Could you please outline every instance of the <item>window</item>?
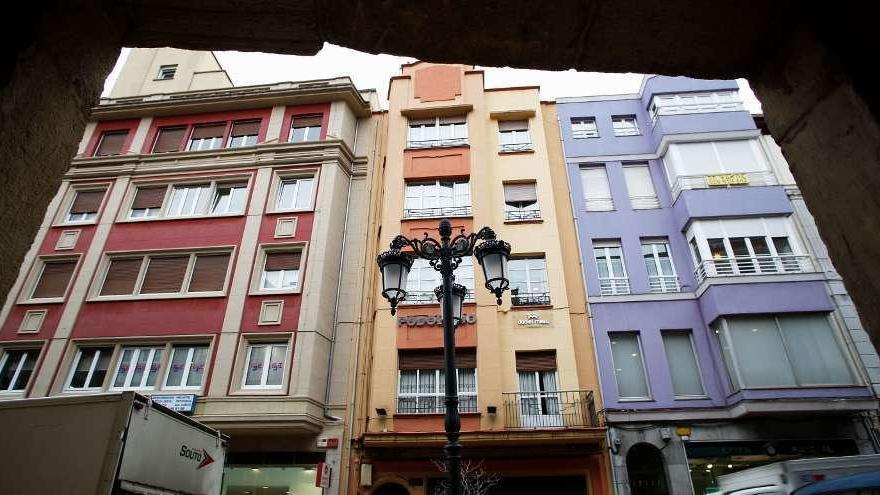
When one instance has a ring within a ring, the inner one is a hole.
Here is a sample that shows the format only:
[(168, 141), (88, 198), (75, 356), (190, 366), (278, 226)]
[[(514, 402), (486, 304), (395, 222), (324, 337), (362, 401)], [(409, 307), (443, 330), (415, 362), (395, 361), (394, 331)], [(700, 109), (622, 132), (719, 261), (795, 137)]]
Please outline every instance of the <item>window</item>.
[(584, 138), (598, 138), (599, 134), (595, 117), (579, 117), (577, 118), (572, 118), (571, 123), (572, 137), (577, 139)]
[(123, 347), (116, 366), (116, 371), (111, 385), (111, 389), (155, 389), (165, 347)]
[[(407, 277), (407, 295), (402, 304), (434, 304), (439, 303), (434, 293), (434, 288), (442, 284), (440, 273), (431, 266), (427, 260), (417, 257)], [(465, 286), (469, 290), (465, 301), (473, 301), (474, 295), (474, 274), (472, 257), (464, 257), (461, 264), (455, 271), (455, 282)]]
[(157, 79), (162, 80), (174, 79), (178, 65), (174, 64), (172, 65), (161, 65), (157, 75)]
[(7, 392), (23, 391), (27, 385), (33, 372), (39, 351), (38, 349), (8, 349), (0, 358), (0, 393)]
[(630, 286), (622, 256), (622, 250), (619, 241), (612, 242), (594, 242), (594, 256), (597, 267), (601, 295), (624, 295), (630, 293)]
[[(730, 187), (774, 185), (778, 182), (770, 169), (770, 164), (764, 157), (761, 146), (756, 139), (741, 139), (737, 140), (679, 143), (671, 143), (663, 158), (673, 195), (677, 196), (681, 190), (712, 187)], [(719, 174), (745, 174), (745, 183), (710, 185), (708, 176)]]
[(519, 401), (520, 427), (557, 427), (563, 425), (561, 411), (555, 351), (527, 351), (515, 353), (516, 367), (519, 385)]
[[(427, 350), (400, 351), (398, 357), (399, 373), (397, 414), (420, 414), (443, 413), (445, 409), (445, 378), (443, 352), (440, 348)], [(457, 367), (456, 374), (459, 391), (459, 413), (478, 413), (477, 400), (476, 356), (475, 349), (456, 349)]]
[(536, 183), (531, 182), (527, 183), (504, 183), (505, 210), (505, 220), (510, 221), (518, 221), (539, 220), (541, 217), (537, 201)]
[(857, 383), (827, 315), (821, 314), (793, 314), (758, 317), (746, 317), (724, 318), (713, 327), (720, 340), (724, 359), (734, 387), (741, 388), (852, 385)]
[(468, 131), (465, 115), (446, 117), (439, 117), (409, 121), (409, 130), (407, 148), (423, 148), (453, 146), (459, 146), (468, 144)]
[(281, 388), (282, 384), (288, 345), (284, 343), (264, 343), (248, 345), (245, 372), (243, 377), (242, 388), (247, 389), (264, 389)]
[(705, 395), (704, 389), (702, 384), (700, 371), (695, 352), (690, 331), (664, 331), (662, 335), (663, 342), (672, 381), (674, 396), (678, 398), (695, 397), (701, 397)]
[(311, 141), (315, 141), (320, 139), (322, 124), (322, 115), (312, 115), (310, 116), (294, 116), (291, 120), (291, 127), (289, 133), (289, 137), (288, 141), (294, 143)]
[(732, 111), (744, 111), (745, 109), (736, 90), (728, 91), (658, 95), (654, 96), (650, 108), (652, 121), (656, 120), (657, 116)]
[(153, 146), (152, 153), (159, 153), (179, 151), (187, 129), (186, 125), (176, 127), (164, 127), (159, 129)]
[(128, 215), (128, 219), (165, 218), (175, 218), (208, 215), (222, 215), (243, 213), (245, 206), (247, 184), (243, 182), (232, 182), (212, 181), (207, 183), (140, 186), (136, 190)]
[(314, 179), (310, 177), (306, 178), (283, 178), (280, 183), (277, 196), (275, 210), (299, 210), (308, 209), (312, 203), (312, 194)]
[(223, 139), (226, 127), (226, 122), (216, 123), (195, 126), (192, 131), (187, 149), (191, 151), (218, 149), (223, 147)]
[(499, 151), (503, 153), (506, 152), (513, 152), (532, 151), (533, 149), (529, 133), (528, 120), (521, 120), (517, 121), (501, 121), (498, 123), (499, 129)]
[(660, 204), (652, 180), (648, 164), (628, 164), (623, 167), (625, 181), (629, 195), (630, 202), (633, 209), (646, 209), (659, 208)]
[(625, 332), (611, 332), (609, 336), (611, 345), (612, 357), (618, 391), (619, 399), (649, 399), (650, 395), (647, 383), (639, 337), (637, 333)]
[(806, 265), (809, 261), (800, 256), (794, 255), (788, 237), (781, 236), (771, 237), (760, 236), (718, 238), (708, 238), (707, 242), (712, 258), (710, 275), (736, 275), (773, 274), (785, 272), (802, 272), (811, 269)]
[(165, 389), (197, 389), (201, 387), (204, 376), (208, 354), (208, 346), (204, 345), (180, 345), (172, 347), (171, 358), (168, 368), (165, 383)]
[(624, 115), (620, 116), (612, 116), (612, 126), (615, 136), (621, 137), (626, 136), (635, 136), (640, 135), (640, 133), (635, 115)]
[(468, 216), (472, 214), (469, 182), (459, 181), (439, 181), (406, 184), (404, 218), (418, 218), (448, 216)]
[(130, 131), (126, 130), (116, 130), (114, 131), (106, 131), (101, 134), (100, 140), (94, 152), (94, 156), (105, 156), (118, 155), (122, 153), (123, 147)]
[(36, 268), (40, 271), (30, 296), (30, 299), (44, 299), (63, 298), (70, 283), (72, 276), (77, 264), (77, 259), (61, 259), (43, 258), (39, 261), (40, 265)]
[(67, 388), (71, 390), (87, 390), (102, 389), (105, 380), (113, 351), (113, 347), (83, 347), (78, 349), (76, 354), (68, 381)]
[(228, 146), (230, 148), (242, 147), (255, 145), (257, 142), (261, 121), (257, 120), (255, 121), (241, 121), (233, 123)]
[(547, 278), (545, 258), (517, 258), (509, 260), (508, 267), (510, 280), (511, 302), (512, 306), (547, 305), (551, 304)]
[(586, 211), (609, 211), (614, 209), (607, 172), (604, 165), (581, 167), (581, 179), (585, 197)]
[(289, 291), (299, 289), (299, 274), (301, 259), (301, 251), (271, 251), (266, 253), (260, 281), (260, 290), (273, 291), (285, 290)]
[(642, 252), (649, 278), (649, 285), (651, 292), (663, 293), (664, 292), (678, 292), (680, 289), (678, 281), (670, 254), (668, 243), (666, 239), (646, 239), (642, 241)]
[(74, 197), (65, 219), (65, 223), (85, 223), (95, 221), (106, 191), (104, 190), (78, 190), (74, 192)]
[(224, 288), (230, 256), (230, 252), (207, 252), (203, 253), (187, 253), (136, 255), (131, 257), (123, 256), (114, 256), (110, 261), (98, 296), (121, 296), (162, 294), (191, 295), (222, 292)]

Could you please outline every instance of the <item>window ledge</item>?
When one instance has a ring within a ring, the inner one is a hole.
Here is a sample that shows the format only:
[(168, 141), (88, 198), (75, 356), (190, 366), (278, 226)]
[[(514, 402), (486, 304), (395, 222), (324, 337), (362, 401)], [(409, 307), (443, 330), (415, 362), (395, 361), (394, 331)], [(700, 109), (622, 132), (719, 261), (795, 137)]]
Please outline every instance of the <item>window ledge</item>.
[(220, 292), (208, 292), (188, 294), (160, 294), (138, 295), (123, 295), (101, 296), (94, 296), (87, 299), (88, 302), (101, 302), (124, 301), (164, 300), (173, 299), (217, 298), (226, 296), (225, 290)]
[(530, 154), (534, 154), (536, 150), (532, 149), (531, 150), (527, 150), (507, 151), (498, 151), (497, 154), (500, 155), (511, 155)]
[(705, 395), (701, 395), (703, 396), (675, 396), (674, 395), (673, 400), (678, 401), (693, 401), (706, 400), (710, 399), (710, 397)]
[(430, 220), (434, 219), (453, 218), (471, 218), (473, 217), (472, 213), (467, 215), (446, 215), (434, 216), (412, 217), (402, 217), (401, 220), (402, 222), (409, 221), (425, 220), (426, 219)]
[(192, 220), (213, 219), (221, 218), (240, 217), (246, 216), (244, 211), (239, 213), (215, 214), (194, 215), (190, 216), (164, 217), (146, 218), (125, 218), (117, 220), (116, 223), (136, 223), (147, 222), (170, 221)]
[(268, 215), (273, 214), (280, 214), (303, 213), (311, 213), (315, 211), (313, 207), (308, 208), (300, 209), (274, 209), (268, 210), (264, 213)]
[(97, 220), (92, 221), (76, 222), (68, 222), (64, 221), (58, 222), (53, 222), (49, 227), (56, 227), (73, 228), (97, 225)]
[(234, 396), (238, 397), (245, 396), (286, 396), (287, 394), (283, 386), (278, 388), (268, 388), (264, 389), (260, 388), (256, 388), (252, 389), (248, 388), (240, 388), (229, 393), (228, 396)]
[(553, 309), (553, 304), (547, 305), (519, 305), (515, 306), (511, 305), (510, 310), (518, 310), (529, 311), (537, 309)]
[(650, 398), (619, 398), (618, 401), (622, 403), (627, 402), (627, 403), (632, 402), (655, 402), (654, 399)]
[(16, 304), (21, 305), (35, 305), (56, 304), (65, 303), (65, 297), (59, 297), (57, 298), (28, 299), (20, 301)]
[(545, 221), (542, 219), (526, 219), (524, 220), (504, 220), (503, 224), (535, 224), (542, 223)]
[(470, 148), (470, 143), (466, 144), (446, 145), (428, 146), (412, 147), (408, 146), (404, 148), (404, 152), (412, 151), (436, 149), (443, 149), (466, 148)]
[(292, 295), (298, 295), (302, 293), (301, 289), (289, 290), (290, 289), (278, 290), (271, 290), (253, 289), (248, 292), (248, 296), (262, 296), (285, 295), (285, 296)]

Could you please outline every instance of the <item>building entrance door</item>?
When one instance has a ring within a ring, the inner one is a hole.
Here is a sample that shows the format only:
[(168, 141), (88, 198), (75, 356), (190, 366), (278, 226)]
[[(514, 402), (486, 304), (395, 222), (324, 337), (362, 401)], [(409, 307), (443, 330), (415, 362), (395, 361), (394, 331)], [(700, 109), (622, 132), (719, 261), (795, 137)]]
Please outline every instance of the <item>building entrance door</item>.
[(669, 495), (668, 486), (662, 453), (653, 445), (645, 443), (639, 443), (630, 448), (626, 458), (627, 471), (631, 495)]

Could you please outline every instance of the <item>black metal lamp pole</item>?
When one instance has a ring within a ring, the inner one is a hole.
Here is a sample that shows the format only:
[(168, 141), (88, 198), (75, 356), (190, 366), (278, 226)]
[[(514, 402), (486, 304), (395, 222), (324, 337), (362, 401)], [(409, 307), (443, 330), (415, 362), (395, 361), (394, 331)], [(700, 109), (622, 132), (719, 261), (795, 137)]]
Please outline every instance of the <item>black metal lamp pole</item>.
[[(440, 242), (426, 236), (422, 239), (410, 239), (398, 235), (391, 243), (391, 250), (380, 254), (377, 259), (383, 275), (383, 295), (391, 304), (391, 314), (395, 314), (397, 304), (406, 298), (406, 278), (416, 256), (425, 259), (442, 275), (442, 285), (434, 291), (442, 305), (445, 372), (445, 429), (448, 441), (444, 449), (446, 457), (449, 495), (462, 495), (462, 484), (460, 466), (461, 457), (459, 404), (455, 352), (455, 327), (461, 320), (462, 303), (467, 293), (465, 287), (454, 283), (454, 272), (465, 256), (475, 255), (483, 268), (487, 287), (496, 297), (499, 305), (503, 291), (509, 286), (506, 263), (510, 253), (510, 245), (496, 238), (494, 231), (486, 226), (476, 233), (465, 235), (464, 231), (453, 238), (451, 223), (444, 218), (439, 225)], [(405, 247), (412, 247), (413, 255), (400, 250)], [(479, 246), (475, 246), (477, 240), (484, 240)]]

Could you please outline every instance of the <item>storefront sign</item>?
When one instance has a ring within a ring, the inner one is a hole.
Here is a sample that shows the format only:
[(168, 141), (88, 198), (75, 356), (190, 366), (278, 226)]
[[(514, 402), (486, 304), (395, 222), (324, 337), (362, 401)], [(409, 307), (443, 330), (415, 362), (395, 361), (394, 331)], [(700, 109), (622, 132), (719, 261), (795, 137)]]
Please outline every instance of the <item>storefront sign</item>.
[(726, 174), (710, 175), (706, 176), (707, 185), (711, 187), (718, 186), (741, 185), (749, 185), (749, 180), (746, 174), (740, 173), (734, 173), (732, 174)]
[[(417, 315), (413, 316), (402, 316), (398, 318), (398, 326), (443, 326), (443, 318), (439, 315), (427, 316), (429, 315)], [(476, 314), (462, 314), (462, 324), (475, 324), (477, 320)]]
[(197, 395), (192, 394), (176, 394), (172, 395), (152, 395), (151, 397), (153, 401), (177, 412), (187, 414), (191, 414), (194, 412)]
[(537, 313), (528, 313), (525, 319), (517, 320), (517, 324), (523, 326), (544, 326), (552, 324), (549, 320), (541, 319)]

